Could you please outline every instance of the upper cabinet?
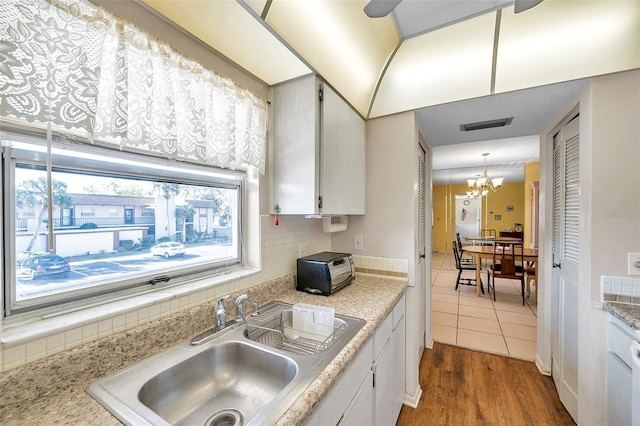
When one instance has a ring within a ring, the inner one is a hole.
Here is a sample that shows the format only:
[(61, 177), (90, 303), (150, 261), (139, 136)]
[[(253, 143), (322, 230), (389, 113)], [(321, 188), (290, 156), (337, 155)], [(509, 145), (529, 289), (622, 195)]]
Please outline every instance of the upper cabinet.
[(271, 192), (272, 198), (271, 209), (278, 203), (281, 214), (310, 214), (341, 215), (365, 213), (365, 124), (363, 119), (327, 85), (315, 76), (311, 75), (274, 86), (271, 111), (273, 119), (273, 132), (270, 152), (272, 168)]

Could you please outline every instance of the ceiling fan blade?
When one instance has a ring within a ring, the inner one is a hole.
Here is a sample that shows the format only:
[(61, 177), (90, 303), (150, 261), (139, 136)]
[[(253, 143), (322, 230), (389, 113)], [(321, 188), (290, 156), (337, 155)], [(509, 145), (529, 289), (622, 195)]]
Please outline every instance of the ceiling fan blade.
[(514, 0), (514, 11), (516, 14), (527, 10), (537, 5), (543, 1), (541, 0)]
[(371, 18), (378, 18), (387, 16), (402, 0), (371, 0), (364, 6), (364, 11), (367, 16)]

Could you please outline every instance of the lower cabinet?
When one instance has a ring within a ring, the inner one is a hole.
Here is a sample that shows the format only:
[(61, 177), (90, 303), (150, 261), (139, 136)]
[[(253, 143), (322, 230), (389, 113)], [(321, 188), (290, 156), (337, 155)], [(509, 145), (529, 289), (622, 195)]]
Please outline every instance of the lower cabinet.
[[(401, 308), (402, 315), (393, 331), (392, 340), (392, 347), (394, 350), (394, 364), (393, 368), (394, 374), (393, 384), (392, 417), (394, 425), (397, 420), (403, 404), (405, 392), (405, 382), (406, 366), (405, 362), (406, 350), (406, 342), (405, 329), (406, 327), (404, 298), (403, 296)], [(393, 311), (395, 315), (396, 310)]]
[(365, 345), (356, 358), (310, 420), (308, 425), (395, 425), (401, 408), (404, 396), (405, 378), (405, 297), (403, 296), (386, 319), (381, 323), (374, 336)]
[(609, 315), (609, 321), (607, 333), (607, 426), (624, 426), (632, 424), (632, 403), (631, 399), (632, 387), (632, 373), (631, 342), (636, 339), (634, 336), (634, 332), (630, 327), (611, 315)]
[(372, 425), (374, 422), (374, 414), (372, 408), (374, 401), (374, 389), (372, 385), (373, 379), (373, 372), (370, 370), (367, 375), (352, 403), (348, 408), (339, 424), (346, 426), (353, 426)]

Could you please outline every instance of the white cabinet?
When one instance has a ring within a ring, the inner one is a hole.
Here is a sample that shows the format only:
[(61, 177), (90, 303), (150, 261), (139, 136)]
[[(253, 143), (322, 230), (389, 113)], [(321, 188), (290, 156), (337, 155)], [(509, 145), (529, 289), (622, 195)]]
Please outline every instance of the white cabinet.
[(376, 332), (374, 348), (380, 352), (375, 352), (374, 367), (375, 425), (394, 425), (398, 418), (402, 406), (405, 389), (405, 298), (404, 295), (394, 308), (392, 312)]
[(406, 364), (405, 357), (406, 353), (405, 316), (405, 296), (403, 296), (394, 309), (393, 314), (394, 327), (391, 341), (391, 345), (394, 351), (393, 382), (393, 397), (391, 410), (394, 425), (400, 413), (403, 403), (405, 391), (405, 378)]
[(352, 403), (348, 408), (339, 424), (341, 426), (356, 426), (369, 425), (373, 424), (374, 420), (373, 403), (374, 405), (374, 395), (372, 383), (373, 381), (373, 373), (370, 369), (358, 392)]
[(607, 335), (607, 424), (610, 426), (627, 425), (631, 425), (632, 405), (631, 399), (632, 391), (632, 374), (631, 341), (636, 340), (633, 330), (625, 324), (613, 316), (609, 315), (609, 321)]
[(381, 324), (354, 361), (309, 421), (309, 425), (395, 425), (401, 408), (404, 396), (405, 376), (405, 296), (403, 296), (388, 316)]
[(280, 206), (282, 214), (323, 214), (332, 215), (365, 214), (365, 124), (363, 119), (329, 87), (313, 74), (275, 86), (272, 97), (273, 133), (270, 154), (272, 167), (271, 195), (272, 208), (276, 203)]
[[(362, 392), (363, 387), (371, 387), (371, 367), (373, 360), (373, 343), (370, 339), (333, 389), (309, 421), (308, 425), (313, 426), (337, 425), (346, 415), (347, 410), (354, 405), (356, 406), (356, 410), (372, 412), (372, 397), (368, 401), (361, 401), (356, 405), (352, 404)], [(366, 403), (366, 408), (361, 406)], [(369, 413), (369, 418), (373, 415)]]
[(373, 367), (374, 377), (375, 417), (375, 425), (390, 425), (395, 423), (392, 418), (392, 404), (394, 397), (393, 390), (394, 374), (394, 348), (391, 346), (393, 326), (392, 315), (389, 315), (380, 328), (376, 331), (374, 347), (379, 350), (376, 354)]

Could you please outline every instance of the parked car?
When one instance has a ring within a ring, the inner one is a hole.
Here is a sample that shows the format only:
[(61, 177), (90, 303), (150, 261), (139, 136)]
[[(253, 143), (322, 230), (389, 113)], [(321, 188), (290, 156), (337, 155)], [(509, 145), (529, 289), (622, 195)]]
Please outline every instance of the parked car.
[(66, 259), (58, 255), (53, 254), (37, 255), (28, 261), (28, 265), (31, 279), (34, 280), (47, 276), (56, 277), (68, 277), (70, 270), (70, 264)]
[(162, 256), (166, 258), (177, 256), (183, 256), (185, 253), (185, 248), (182, 244), (175, 242), (164, 242), (157, 245), (151, 248), (151, 254), (154, 256)]

